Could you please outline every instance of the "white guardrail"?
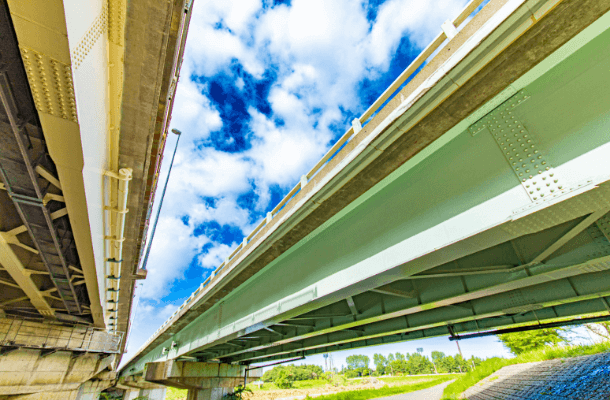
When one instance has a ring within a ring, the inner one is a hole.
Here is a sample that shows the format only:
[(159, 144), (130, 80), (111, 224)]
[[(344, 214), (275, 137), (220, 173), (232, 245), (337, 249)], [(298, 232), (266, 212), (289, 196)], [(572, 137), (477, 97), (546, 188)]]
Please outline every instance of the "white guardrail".
[(273, 218), (307, 183), (312, 178), (320, 171), (325, 164), (333, 158), (344, 145), (368, 123), (379, 109), (396, 94), (399, 88), (425, 63), (427, 59), (440, 49), (447, 39), (451, 40), (458, 32), (457, 28), (470, 17), (475, 15), (479, 10), (479, 6), (486, 0), (471, 0), (453, 21), (447, 20), (442, 26), (442, 31), (436, 37), (384, 92), (364, 113), (361, 117), (353, 120), (352, 125), (347, 131), (309, 172), (301, 177), (300, 181), (258, 225), (211, 274), (168, 319), (155, 332), (143, 347), (147, 345), (161, 331), (172, 321), (174, 317), (190, 303), (200, 291), (204, 289), (221, 270), (239, 253), (258, 232), (271, 222)]

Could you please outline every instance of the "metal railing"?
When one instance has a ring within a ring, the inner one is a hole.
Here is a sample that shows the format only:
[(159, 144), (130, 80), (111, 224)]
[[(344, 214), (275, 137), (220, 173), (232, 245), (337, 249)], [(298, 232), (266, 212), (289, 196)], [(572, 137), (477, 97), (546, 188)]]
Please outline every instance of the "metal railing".
[(148, 345), (159, 332), (174, 319), (174, 317), (192, 301), (198, 293), (211, 283), (214, 277), (232, 260), (240, 253), (253, 238), (259, 232), (272, 221), (274, 216), (280, 212), (301, 189), (332, 159), (338, 154), (342, 147), (363, 129), (372, 119), (379, 110), (401, 90), (404, 83), (418, 72), (419, 68), (438, 50), (440, 50), (445, 42), (452, 39), (457, 33), (457, 29), (471, 16), (475, 15), (485, 0), (471, 0), (453, 21), (448, 20), (442, 26), (442, 30), (435, 38), (411, 63), (399, 76), (361, 116), (353, 120), (352, 125), (346, 132), (327, 152), (308, 173), (302, 176), (300, 181), (293, 188), (278, 204), (256, 227), (211, 274), (191, 295), (161, 326), (143, 346)]
[(83, 351), (92, 352), (119, 353), (123, 336), (123, 332), (109, 332), (101, 328), (85, 327), (73, 327), (37, 322), (14, 318), (1, 318), (0, 323), (0, 345), (5, 346)]

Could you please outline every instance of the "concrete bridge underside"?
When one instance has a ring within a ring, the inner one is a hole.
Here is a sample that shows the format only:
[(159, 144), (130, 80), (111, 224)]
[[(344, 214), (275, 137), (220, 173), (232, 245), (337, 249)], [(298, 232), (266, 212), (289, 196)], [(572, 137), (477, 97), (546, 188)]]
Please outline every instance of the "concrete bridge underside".
[[(505, 326), (610, 311), (610, 95), (606, 88), (610, 86), (610, 2), (604, 1), (493, 1), (456, 36), (448, 54), (441, 53), (411, 83), (370, 122), (345, 148), (344, 158), (329, 163), (293, 200), (299, 207), (274, 217), (274, 222), (236, 260), (222, 271), (163, 327), (121, 371), (122, 380), (146, 374), (146, 364), (182, 360), (248, 364), (279, 359), (436, 336), (482, 331)], [(489, 36), (476, 36), (482, 29), (493, 29)], [(469, 40), (477, 43), (468, 51)], [(416, 91), (431, 82), (422, 93)]]

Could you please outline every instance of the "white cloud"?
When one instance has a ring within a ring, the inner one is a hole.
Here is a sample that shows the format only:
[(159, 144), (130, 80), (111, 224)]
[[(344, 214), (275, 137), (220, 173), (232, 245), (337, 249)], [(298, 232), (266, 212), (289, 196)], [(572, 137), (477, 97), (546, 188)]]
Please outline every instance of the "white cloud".
[(199, 138), (204, 139), (208, 137), (210, 132), (219, 130), (223, 125), (218, 111), (214, 109), (209, 100), (202, 92), (205, 86), (194, 82), (189, 78), (188, 69), (184, 69), (180, 80), (173, 108), (172, 118), (175, 122), (174, 125), (179, 126), (181, 130), (188, 132), (192, 139)]
[(208, 252), (200, 256), (199, 260), (202, 267), (210, 269), (214, 269), (220, 265), (232, 251), (232, 247), (225, 244), (219, 244)]
[(192, 19), (189, 29), (187, 50), (185, 54), (185, 60), (193, 66), (193, 72), (202, 75), (212, 75), (220, 70), (233, 59), (238, 59), (247, 71), (253, 75), (260, 76), (264, 71), (264, 66), (256, 58), (255, 50), (247, 44), (249, 38), (248, 29), (251, 23), (255, 23), (254, 18), (262, 6), (261, 2), (256, 0), (226, 1), (203, 0), (194, 2)]
[(465, 5), (465, 1), (445, 0), (428, 1), (410, 0), (390, 0), (381, 5), (367, 42), (367, 55), (370, 65), (388, 68), (387, 64), (390, 59), (390, 55), (396, 48), (402, 37), (408, 34), (410, 42), (421, 48), (425, 47), (441, 30), (442, 23), (449, 18), (454, 18)]
[[(317, 130), (310, 127), (302, 130), (298, 127), (291, 126), (287, 127), (278, 127), (262, 114), (254, 110), (250, 110), (253, 119), (251, 125), (255, 136), (252, 140), (252, 149), (245, 153), (254, 161), (253, 172), (258, 184), (265, 186), (276, 184), (286, 187), (294, 185), (302, 174), (306, 173), (324, 153), (326, 149), (326, 144), (331, 137), (330, 132)], [(301, 112), (296, 105), (295, 114)]]
[(127, 338), (127, 354), (121, 359), (121, 367), (131, 358), (132, 358), (145, 342), (153, 335), (157, 328), (163, 324), (173, 313), (177, 309), (179, 305), (170, 304), (160, 305), (155, 304), (142, 299), (136, 298), (137, 306), (137, 311), (133, 317), (132, 326)]
[(147, 276), (142, 294), (143, 298), (154, 299), (160, 299), (169, 293), (170, 288), (168, 284), (181, 277), (193, 258), (197, 255), (199, 249), (210, 240), (204, 236), (194, 238), (191, 227), (186, 226), (178, 217), (162, 217), (159, 221), (147, 267), (148, 271)]

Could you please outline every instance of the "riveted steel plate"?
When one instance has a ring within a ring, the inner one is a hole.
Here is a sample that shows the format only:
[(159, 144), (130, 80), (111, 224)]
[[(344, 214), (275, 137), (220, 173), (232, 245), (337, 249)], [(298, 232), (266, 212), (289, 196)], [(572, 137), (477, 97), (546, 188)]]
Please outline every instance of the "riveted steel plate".
[(532, 201), (540, 201), (553, 196), (563, 190), (563, 184), (557, 176), (548, 159), (541, 151), (533, 135), (528, 131), (523, 122), (518, 119), (514, 112), (515, 107), (519, 106), (530, 97), (525, 90), (521, 90), (470, 127), (469, 130), (473, 136), (484, 129), (489, 131)]

